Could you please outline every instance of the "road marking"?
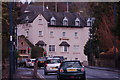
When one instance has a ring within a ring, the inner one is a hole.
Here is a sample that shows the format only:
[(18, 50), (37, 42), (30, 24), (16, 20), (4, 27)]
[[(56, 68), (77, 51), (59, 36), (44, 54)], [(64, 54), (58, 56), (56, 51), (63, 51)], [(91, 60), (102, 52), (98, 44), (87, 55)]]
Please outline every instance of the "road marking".
[(46, 80), (38, 71), (37, 74), (40, 79), (41, 80)]

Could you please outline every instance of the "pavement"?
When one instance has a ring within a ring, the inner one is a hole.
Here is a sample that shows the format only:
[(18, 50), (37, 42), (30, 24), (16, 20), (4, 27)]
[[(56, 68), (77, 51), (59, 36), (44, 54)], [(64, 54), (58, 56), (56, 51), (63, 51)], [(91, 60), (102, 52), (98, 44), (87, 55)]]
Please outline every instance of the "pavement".
[(86, 66), (86, 68), (95, 69), (108, 71), (116, 72), (120, 73), (120, 70), (119, 69), (111, 68), (103, 67), (91, 66)]
[(21, 68), (16, 69), (16, 72), (13, 76), (13, 80), (41, 80), (39, 79), (38, 78), (34, 76), (33, 71), (33, 69), (25, 68), (19, 67)]

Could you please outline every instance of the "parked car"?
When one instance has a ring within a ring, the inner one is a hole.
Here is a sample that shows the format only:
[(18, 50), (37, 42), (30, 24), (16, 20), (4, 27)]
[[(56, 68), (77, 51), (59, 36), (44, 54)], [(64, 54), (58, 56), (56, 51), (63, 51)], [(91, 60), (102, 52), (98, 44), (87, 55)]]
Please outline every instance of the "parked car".
[(37, 59), (38, 63), (38, 67), (44, 67), (46, 59), (45, 57), (41, 57)]
[(72, 61), (64, 61), (62, 62), (58, 71), (58, 72), (57, 76), (58, 80), (70, 79), (74, 79), (72, 80), (76, 79), (85, 80), (86, 79), (85, 76), (85, 70), (84, 66), (81, 65), (80, 61), (76, 60)]
[(23, 66), (21, 67), (26, 67), (26, 64), (29, 59), (25, 58), (27, 59), (18, 60), (17, 63), (18, 61), (18, 66), (20, 67)]
[(26, 64), (26, 67), (34, 67), (34, 62), (35, 64), (36, 59), (29, 59)]
[(59, 67), (60, 67), (61, 62), (59, 58), (51, 58), (47, 59), (45, 63), (44, 74), (47, 75), (49, 73), (53, 73), (57, 72)]

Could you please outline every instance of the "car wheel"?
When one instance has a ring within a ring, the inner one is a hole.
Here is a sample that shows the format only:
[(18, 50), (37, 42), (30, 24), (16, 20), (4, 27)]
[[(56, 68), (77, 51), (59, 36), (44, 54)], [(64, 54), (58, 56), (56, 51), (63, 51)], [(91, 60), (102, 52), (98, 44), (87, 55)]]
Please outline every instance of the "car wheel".
[(48, 72), (44, 71), (44, 75), (48, 75)]
[(85, 76), (80, 80), (86, 80)]

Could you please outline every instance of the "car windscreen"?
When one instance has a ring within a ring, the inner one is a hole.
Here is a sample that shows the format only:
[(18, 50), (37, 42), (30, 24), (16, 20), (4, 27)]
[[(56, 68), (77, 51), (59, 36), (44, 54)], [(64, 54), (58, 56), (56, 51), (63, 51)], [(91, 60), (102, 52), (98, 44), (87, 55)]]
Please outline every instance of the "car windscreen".
[(49, 64), (60, 63), (60, 60), (58, 59), (49, 59), (51, 60), (47, 60), (48, 65)]
[(27, 60), (27, 62), (31, 62), (31, 60)]
[(65, 68), (74, 67), (72, 68), (77, 68), (83, 66), (79, 63), (81, 62), (76, 61), (74, 62), (64, 62), (61, 67)]

